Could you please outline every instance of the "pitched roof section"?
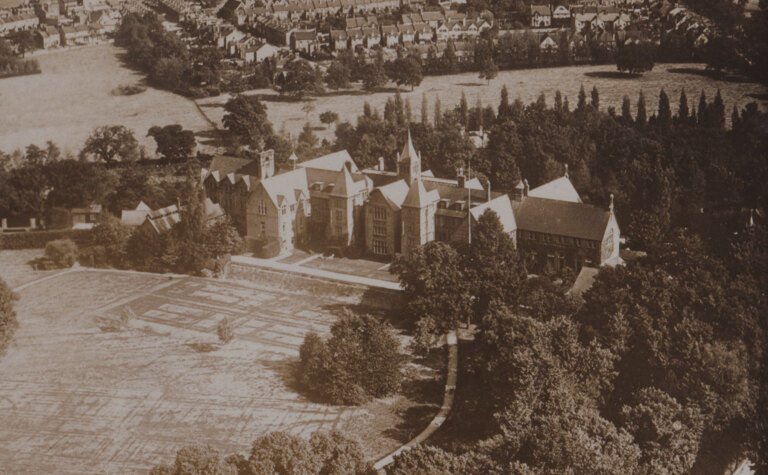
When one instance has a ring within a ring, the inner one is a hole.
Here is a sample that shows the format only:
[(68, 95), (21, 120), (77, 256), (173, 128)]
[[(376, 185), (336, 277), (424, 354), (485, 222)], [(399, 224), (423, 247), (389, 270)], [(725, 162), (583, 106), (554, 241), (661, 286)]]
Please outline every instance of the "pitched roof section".
[(611, 215), (609, 210), (586, 204), (532, 197), (529, 195), (518, 202), (514, 202), (513, 207), (518, 229), (525, 231), (564, 236), (597, 241), (602, 241)]
[(336, 152), (297, 164), (298, 167), (318, 169), (332, 171), (341, 171), (347, 162), (351, 162), (351, 167), (350, 172), (355, 173), (359, 172), (358, 168), (347, 151), (344, 150)]
[(563, 176), (538, 187), (530, 190), (528, 194), (529, 197), (539, 198), (576, 203), (582, 203), (580, 196), (567, 176)]
[(418, 179), (412, 183), (408, 192), (402, 205), (404, 207), (412, 207), (421, 208), (427, 205), (439, 201), (440, 197), (439, 192), (435, 189), (427, 191), (422, 180)]
[(377, 189), (388, 202), (394, 207), (398, 209), (401, 208), (409, 192), (409, 187), (405, 180), (400, 180), (390, 183)]
[(305, 194), (305, 196), (309, 196), (309, 192), (307, 184), (307, 170), (303, 168), (297, 168), (297, 169), (271, 177), (260, 182), (263, 187), (275, 206), (279, 207), (284, 204), (290, 205), (296, 203), (297, 190)]
[(512, 205), (508, 195), (504, 194), (493, 199), (487, 202), (471, 208), (470, 212), (475, 220), (479, 220), (480, 217), (488, 208), (495, 212), (498, 216), (505, 232), (509, 233), (516, 232), (517, 226)]

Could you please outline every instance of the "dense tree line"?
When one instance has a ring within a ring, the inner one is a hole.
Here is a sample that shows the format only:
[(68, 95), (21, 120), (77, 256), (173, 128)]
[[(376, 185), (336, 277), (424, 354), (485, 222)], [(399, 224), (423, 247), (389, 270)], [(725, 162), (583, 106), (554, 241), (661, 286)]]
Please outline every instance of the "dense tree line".
[(22, 58), (19, 58), (9, 42), (4, 39), (0, 38), (0, 78), (5, 77), (33, 74), (41, 72), (37, 60), (31, 59), (23, 59), (23, 54), (26, 50), (26, 43), (22, 40), (16, 43), (18, 48), (21, 52)]
[[(464, 96), (454, 109), (443, 111), (438, 97), (435, 101), (433, 117), (425, 98), (419, 118), (412, 115), (410, 104), (396, 94), (386, 103), (383, 114), (367, 105), (355, 124), (344, 122), (337, 125), (335, 149), (348, 149), (362, 167), (375, 166), (379, 157), (384, 157), (390, 170), (395, 168), (393, 161), (409, 128), (416, 148), (421, 152), (424, 168), (432, 170), (437, 176), (455, 177), (457, 169), (471, 165), (472, 173), (483, 180), (489, 179), (494, 190), (512, 191), (521, 179), (526, 179), (534, 187), (563, 175), (567, 164), (570, 178), (586, 202), (607, 207), (609, 194), (614, 193), (619, 223), (633, 248), (643, 248), (665, 235), (672, 222), (709, 230), (707, 240), (724, 240), (731, 231), (742, 208), (766, 208), (768, 196), (759, 184), (768, 179), (768, 163), (765, 159), (768, 140), (763, 130), (766, 115), (753, 103), (740, 110), (734, 107), (730, 114), (731, 129), (726, 128), (726, 108), (719, 91), (711, 99), (702, 91), (695, 102), (683, 91), (676, 98), (670, 98), (666, 91), (659, 91), (658, 111), (650, 113), (642, 91), (634, 103), (626, 96), (620, 109), (601, 110), (599, 90), (580, 91), (574, 107), (557, 91), (550, 107), (543, 95), (527, 106), (518, 100), (511, 101), (509, 92), (503, 87), (501, 101), (497, 109), (479, 103), (471, 107)], [(485, 148), (474, 148), (465, 130), (477, 130), (482, 125), (490, 140)]]
[[(612, 473), (721, 473), (747, 456), (765, 471), (766, 373), (768, 298), (765, 293), (768, 242), (764, 225), (747, 226), (744, 209), (766, 209), (766, 193), (762, 188), (767, 172), (765, 117), (754, 104), (732, 112), (732, 130), (725, 129), (725, 107), (719, 93), (710, 102), (702, 92), (696, 105), (682, 91), (675, 114), (666, 91), (660, 91), (658, 111), (649, 115), (642, 94), (635, 109), (626, 97), (621, 113), (600, 111), (599, 92), (581, 90), (574, 111), (559, 93), (549, 109), (543, 96), (529, 106), (510, 101), (506, 90), (491, 129), (489, 148), (472, 153), (473, 167), (487, 173), (497, 189), (511, 189), (522, 176), (537, 185), (561, 175), (567, 163), (571, 179), (587, 201), (602, 203), (610, 191), (616, 195), (618, 217), (633, 247), (645, 248), (649, 256), (626, 267), (601, 270), (591, 290), (579, 302), (564, 295), (567, 278), (522, 278), (526, 266), (506, 246), (498, 219), (489, 212), (478, 221), (469, 249), (431, 242), (408, 258), (398, 257), (391, 267), (404, 285), (406, 309), (419, 339), (429, 345), (436, 336), (466, 320), (477, 323), (476, 338), (462, 353), (457, 412), (446, 436), (452, 439), (449, 451), (434, 447), (401, 455), (388, 473), (483, 473), (561, 473), (566, 471)], [(458, 117), (475, 115), (463, 102), (454, 112)]]
[(157, 466), (150, 471), (150, 475), (357, 475), (371, 475), (376, 472), (365, 459), (361, 445), (337, 431), (327, 432), (316, 431), (308, 440), (282, 432), (271, 432), (256, 439), (247, 458), (241, 454), (232, 454), (225, 457), (215, 448), (205, 445), (190, 445), (179, 449), (172, 464)]
[(215, 46), (202, 46), (192, 51), (180, 37), (165, 30), (159, 17), (149, 12), (144, 14), (128, 13), (123, 17), (115, 34), (115, 44), (127, 48), (126, 61), (146, 73), (150, 82), (158, 87), (187, 95), (203, 95), (206, 89), (215, 91), (221, 81), (221, 54)]
[(717, 34), (709, 41), (704, 51), (704, 58), (711, 67), (716, 70), (730, 69), (743, 71), (763, 82), (768, 82), (768, 3), (760, 1), (757, 9), (748, 18), (743, 10), (747, 2), (742, 1), (736, 2), (725, 0), (694, 0), (686, 4), (692, 9), (711, 19), (717, 27)]

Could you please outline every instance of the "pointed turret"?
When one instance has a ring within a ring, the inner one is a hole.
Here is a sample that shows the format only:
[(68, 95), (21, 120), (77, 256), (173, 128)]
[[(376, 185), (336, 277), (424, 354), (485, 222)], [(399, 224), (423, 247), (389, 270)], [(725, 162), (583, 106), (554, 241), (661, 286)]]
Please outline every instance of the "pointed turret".
[(421, 174), (421, 157), (416, 151), (412, 141), (410, 130), (408, 130), (407, 139), (402, 151), (398, 157), (398, 170), (401, 177), (409, 184), (420, 178)]

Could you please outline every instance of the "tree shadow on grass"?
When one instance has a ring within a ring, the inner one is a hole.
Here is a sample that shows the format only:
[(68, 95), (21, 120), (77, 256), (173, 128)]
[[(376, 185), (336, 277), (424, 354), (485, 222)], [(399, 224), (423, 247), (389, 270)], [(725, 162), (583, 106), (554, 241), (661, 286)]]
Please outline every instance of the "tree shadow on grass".
[(259, 364), (276, 375), (286, 388), (293, 392), (295, 392), (310, 400), (314, 399), (310, 396), (299, 383), (296, 376), (298, 369), (298, 360), (289, 359), (291, 360), (262, 360), (258, 361)]
[(678, 74), (685, 74), (701, 76), (709, 79), (734, 83), (751, 83), (755, 82), (747, 77), (723, 71), (718, 71), (714, 70), (689, 67), (683, 67), (681, 68), (668, 68), (667, 72)]
[(640, 78), (643, 75), (639, 74), (627, 73), (619, 71), (596, 71), (592, 72), (585, 72), (584, 75), (592, 78), (611, 79), (625, 80), (636, 79)]
[(458, 86), (465, 87), (476, 87), (483, 86), (487, 85), (485, 83), (473, 82), (469, 82), (465, 83), (459, 83), (455, 84)]
[(230, 144), (231, 141), (227, 140), (226, 134), (222, 131), (214, 129), (209, 129), (195, 133), (195, 137), (198, 139), (198, 143), (202, 145), (210, 146), (215, 147), (224, 147)]
[(401, 418), (401, 422), (394, 427), (388, 429), (383, 432), (385, 436), (403, 443), (410, 441), (425, 429), (430, 423), (438, 411), (438, 407), (434, 405), (420, 404), (408, 408), (398, 412), (398, 416)]

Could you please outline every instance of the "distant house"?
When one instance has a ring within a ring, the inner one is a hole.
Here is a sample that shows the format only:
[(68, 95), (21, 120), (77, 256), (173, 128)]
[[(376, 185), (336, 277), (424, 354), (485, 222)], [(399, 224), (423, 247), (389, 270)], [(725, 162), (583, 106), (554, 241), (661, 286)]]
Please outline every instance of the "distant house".
[(399, 41), (398, 29), (396, 25), (381, 25), (381, 34), (383, 41), (383, 45), (386, 47), (393, 47), (397, 45)]
[(552, 12), (550, 6), (546, 5), (530, 5), (530, 13), (529, 11), (530, 19), (530, 23), (531, 27), (536, 28), (544, 28), (552, 26)]
[(64, 46), (85, 45), (94, 43), (96, 40), (92, 35), (91, 30), (88, 26), (82, 25), (75, 25), (73, 26), (61, 26), (59, 30), (61, 39), (61, 44)]
[(291, 36), (290, 45), (291, 49), (294, 51), (303, 53), (307, 55), (313, 55), (318, 47), (315, 30), (301, 30), (299, 31), (294, 31)]
[(552, 54), (558, 52), (559, 46), (555, 40), (549, 35), (545, 35), (539, 44), (539, 48), (542, 53), (548, 54)]
[(253, 62), (260, 62), (268, 58), (270, 58), (278, 54), (281, 49), (268, 43), (264, 43), (262, 44), (258, 44), (244, 48), (241, 52), (241, 57), (247, 65)]
[(91, 229), (99, 219), (102, 213), (102, 206), (99, 204), (92, 204), (84, 208), (73, 208), (70, 212), (71, 223), (73, 229)]
[[(144, 214), (144, 219), (137, 229), (142, 229), (158, 235), (164, 234), (171, 230), (175, 225), (181, 222), (182, 218), (182, 214), (180, 208), (176, 205), (172, 205), (155, 210), (150, 210)], [(217, 222), (225, 216), (223, 208), (206, 197), (204, 204), (206, 223), (209, 225)]]
[(38, 46), (42, 49), (48, 49), (61, 46), (61, 34), (55, 27), (51, 26), (45, 26), (44, 29), (36, 31), (36, 34), (38, 42)]
[(331, 30), (330, 34), (331, 42), (331, 48), (335, 51), (340, 51), (348, 49), (348, 35), (346, 30)]
[(553, 25), (562, 26), (569, 25), (571, 20), (571, 13), (570, 8), (566, 5), (557, 5), (552, 11), (552, 21)]

